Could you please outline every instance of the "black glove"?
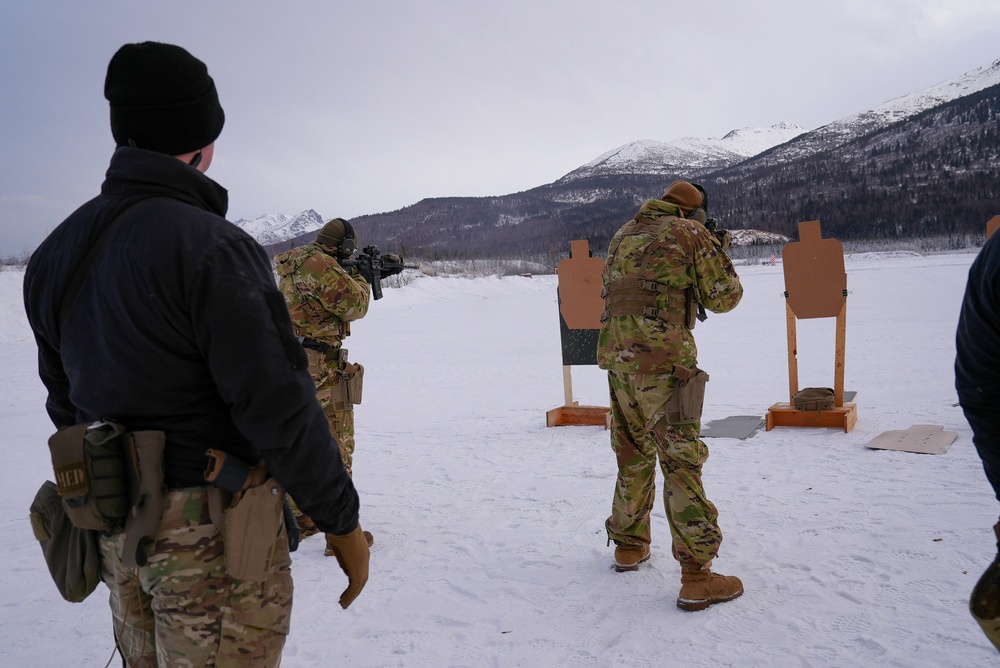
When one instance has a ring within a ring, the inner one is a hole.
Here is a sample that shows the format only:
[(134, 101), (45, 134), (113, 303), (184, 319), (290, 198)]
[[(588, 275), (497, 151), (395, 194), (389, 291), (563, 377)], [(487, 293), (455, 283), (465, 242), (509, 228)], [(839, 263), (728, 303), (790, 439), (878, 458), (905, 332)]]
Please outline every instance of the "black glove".
[(383, 263), (382, 276), (385, 277), (395, 275), (401, 273), (404, 267), (402, 258), (398, 255), (390, 253), (382, 254)]

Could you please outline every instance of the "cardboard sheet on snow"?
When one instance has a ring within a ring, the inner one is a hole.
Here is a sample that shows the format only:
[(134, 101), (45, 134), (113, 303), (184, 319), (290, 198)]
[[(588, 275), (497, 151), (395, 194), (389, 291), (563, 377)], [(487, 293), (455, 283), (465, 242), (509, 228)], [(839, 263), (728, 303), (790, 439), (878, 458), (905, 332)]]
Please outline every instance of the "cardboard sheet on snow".
[(743, 440), (752, 437), (764, 424), (764, 418), (760, 416), (731, 416), (722, 419), (710, 421), (701, 431), (701, 437), (720, 438), (734, 438)]
[(955, 432), (943, 431), (943, 427), (939, 425), (913, 425), (907, 430), (888, 431), (878, 436), (867, 444), (867, 448), (904, 451), (922, 454), (944, 454), (950, 445), (959, 435)]

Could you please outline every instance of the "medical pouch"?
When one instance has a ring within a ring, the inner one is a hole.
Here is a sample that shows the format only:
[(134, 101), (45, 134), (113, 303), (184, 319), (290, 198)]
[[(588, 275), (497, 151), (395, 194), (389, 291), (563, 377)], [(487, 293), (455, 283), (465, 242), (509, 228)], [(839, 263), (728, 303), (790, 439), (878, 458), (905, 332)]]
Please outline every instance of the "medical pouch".
[(69, 519), (75, 527), (111, 533), (123, 530), (130, 503), (124, 448), (125, 426), (109, 420), (90, 424), (80, 424), (60, 430), (48, 440), (57, 487)]

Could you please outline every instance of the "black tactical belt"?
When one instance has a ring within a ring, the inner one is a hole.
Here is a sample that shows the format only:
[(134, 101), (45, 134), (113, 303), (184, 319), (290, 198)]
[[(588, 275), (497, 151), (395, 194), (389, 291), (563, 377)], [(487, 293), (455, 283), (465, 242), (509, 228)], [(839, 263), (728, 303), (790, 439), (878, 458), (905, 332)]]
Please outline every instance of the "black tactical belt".
[(307, 338), (302, 338), (301, 343), (304, 348), (316, 350), (324, 353), (333, 348), (331, 344)]

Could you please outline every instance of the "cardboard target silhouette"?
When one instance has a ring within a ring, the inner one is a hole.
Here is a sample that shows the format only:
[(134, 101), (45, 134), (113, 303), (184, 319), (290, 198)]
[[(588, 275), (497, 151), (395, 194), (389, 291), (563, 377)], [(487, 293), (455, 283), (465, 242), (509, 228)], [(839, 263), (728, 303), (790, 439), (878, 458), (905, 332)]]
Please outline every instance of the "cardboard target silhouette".
[(601, 295), (604, 264), (602, 259), (590, 256), (588, 240), (573, 240), (571, 244), (571, 257), (563, 260), (557, 265), (558, 284), (557, 288), (561, 337), (565, 404), (547, 412), (547, 426), (574, 425), (603, 425), (609, 429), (610, 407), (582, 406), (573, 400), (571, 365), (597, 365), (597, 343), (601, 325), (600, 317), (605, 305)]
[(847, 282), (842, 243), (832, 238), (822, 239), (819, 220), (799, 223), (799, 241), (786, 244), (782, 252), (782, 258), (787, 304), (798, 319), (837, 317), (846, 305)]
[(580, 365), (597, 364), (596, 352), (598, 335), (601, 327), (600, 316), (604, 309), (604, 302), (601, 296), (604, 262), (601, 258), (591, 257), (587, 240), (571, 241), (571, 257), (561, 261), (556, 268), (558, 279), (558, 296), (563, 365)]
[[(844, 402), (844, 364), (845, 360), (847, 280), (842, 243), (835, 239), (822, 239), (819, 220), (799, 223), (799, 242), (787, 243), (781, 252), (785, 284), (789, 379), (789, 402), (776, 403), (769, 409), (766, 421), (766, 431), (776, 426), (817, 426), (842, 427), (849, 432), (857, 421), (856, 404)], [(834, 379), (834, 409), (821, 411), (801, 411), (794, 408), (791, 400), (799, 390), (796, 332), (796, 319), (827, 318), (836, 318), (836, 339)]]
[(987, 223), (986, 230), (986, 239), (989, 239), (996, 230), (1000, 225), (1000, 215), (992, 217)]

